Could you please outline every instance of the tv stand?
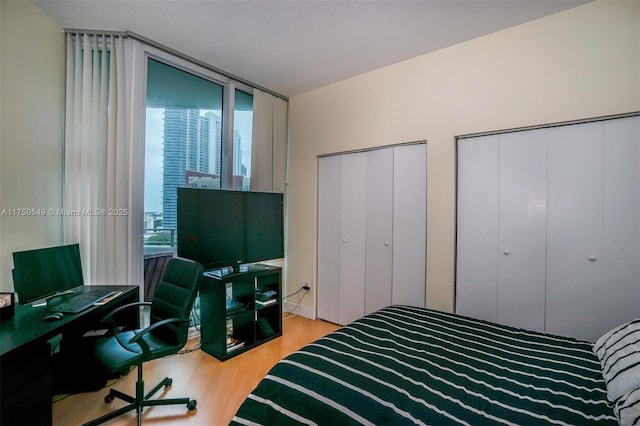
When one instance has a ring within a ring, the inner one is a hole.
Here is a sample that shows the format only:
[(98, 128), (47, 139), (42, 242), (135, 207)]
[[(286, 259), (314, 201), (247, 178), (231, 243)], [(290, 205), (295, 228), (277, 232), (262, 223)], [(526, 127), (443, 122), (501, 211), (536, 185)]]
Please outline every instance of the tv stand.
[(215, 270), (205, 272), (200, 290), (200, 297), (202, 350), (222, 361), (226, 360), (282, 335), (282, 270), (278, 267), (261, 264), (240, 265), (239, 271), (235, 267)]
[(250, 273), (254, 273), (272, 269), (277, 268), (272, 266), (263, 264), (243, 264), (234, 266), (206, 271), (204, 273), (204, 277), (208, 276), (214, 278), (223, 278)]

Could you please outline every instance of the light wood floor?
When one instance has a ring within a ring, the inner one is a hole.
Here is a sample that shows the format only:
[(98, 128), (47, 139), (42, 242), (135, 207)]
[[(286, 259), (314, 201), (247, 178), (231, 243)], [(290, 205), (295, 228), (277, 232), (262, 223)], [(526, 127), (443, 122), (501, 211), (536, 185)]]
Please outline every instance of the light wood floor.
[[(158, 392), (157, 397), (188, 397), (197, 400), (197, 409), (189, 412), (184, 405), (145, 408), (143, 416), (143, 425), (206, 425), (211, 426), (228, 424), (242, 402), (272, 366), (279, 360), (310, 342), (338, 328), (337, 325), (319, 320), (311, 320), (301, 317), (293, 317), (283, 321), (283, 336), (222, 363), (201, 350), (147, 362), (144, 366), (145, 385), (148, 390), (168, 375), (173, 378), (173, 386)], [(100, 391), (77, 394), (64, 397), (55, 396), (53, 406), (53, 426), (77, 426), (126, 404), (118, 399), (107, 405), (102, 399), (108, 391), (107, 386)], [(127, 376), (107, 385), (131, 395), (135, 393), (136, 370), (132, 370)], [(105, 424), (113, 426), (136, 425), (135, 412), (130, 412)], [(187, 346), (198, 342), (189, 342)]]

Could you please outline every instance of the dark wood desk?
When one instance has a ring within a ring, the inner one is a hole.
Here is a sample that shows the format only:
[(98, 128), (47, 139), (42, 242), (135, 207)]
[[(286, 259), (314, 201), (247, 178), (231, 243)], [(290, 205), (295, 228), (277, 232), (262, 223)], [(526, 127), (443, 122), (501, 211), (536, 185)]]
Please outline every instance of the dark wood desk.
[[(50, 425), (52, 421), (51, 416), (52, 376), (50, 363), (51, 349), (48, 341), (55, 336), (62, 335), (62, 341), (79, 338), (85, 331), (93, 329), (104, 316), (116, 307), (139, 300), (139, 286), (92, 286), (92, 288), (122, 291), (122, 294), (103, 305), (94, 305), (77, 314), (65, 314), (61, 320), (47, 321), (43, 319), (50, 309), (46, 306), (38, 307), (17, 305), (14, 317), (0, 322), (0, 422), (3, 426), (16, 425)], [(126, 320), (128, 326), (138, 327), (139, 321), (138, 315), (133, 312)]]

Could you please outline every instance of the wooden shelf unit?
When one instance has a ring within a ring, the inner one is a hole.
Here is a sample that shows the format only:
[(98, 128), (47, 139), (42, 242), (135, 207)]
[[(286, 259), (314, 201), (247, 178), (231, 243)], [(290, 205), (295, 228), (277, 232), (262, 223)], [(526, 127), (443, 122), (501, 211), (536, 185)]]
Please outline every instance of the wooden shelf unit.
[[(200, 292), (202, 350), (220, 360), (224, 361), (282, 335), (282, 268), (261, 264), (252, 264), (240, 267), (240, 271), (234, 271), (230, 268), (205, 272)], [(267, 291), (275, 292), (265, 305), (256, 301), (256, 297)], [(227, 300), (241, 302), (242, 306), (227, 313)], [(240, 346), (231, 349), (227, 338), (233, 338)]]

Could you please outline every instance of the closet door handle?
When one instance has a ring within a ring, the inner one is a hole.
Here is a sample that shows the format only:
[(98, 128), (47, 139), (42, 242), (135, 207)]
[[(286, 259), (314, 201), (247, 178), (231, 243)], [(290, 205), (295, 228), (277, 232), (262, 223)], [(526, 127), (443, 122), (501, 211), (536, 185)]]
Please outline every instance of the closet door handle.
[(347, 241), (346, 237), (345, 239), (344, 237), (341, 241), (342, 243), (346, 243)]
[(504, 255), (507, 256), (511, 254), (510, 250), (506, 249), (503, 252)]
[(589, 261), (594, 262), (598, 259), (597, 258), (595, 255), (589, 255), (588, 258)]
[(385, 241), (384, 245), (388, 247), (390, 244), (390, 242), (389, 241)]

